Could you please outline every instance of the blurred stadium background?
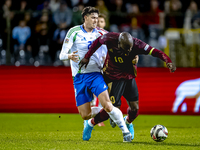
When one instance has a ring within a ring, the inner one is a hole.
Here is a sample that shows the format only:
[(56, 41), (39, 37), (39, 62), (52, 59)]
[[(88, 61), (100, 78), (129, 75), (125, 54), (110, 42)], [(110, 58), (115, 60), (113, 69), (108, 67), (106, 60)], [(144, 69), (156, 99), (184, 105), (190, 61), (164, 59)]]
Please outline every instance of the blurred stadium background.
[[(84, 6), (93, 6), (99, 8), (100, 12), (107, 16), (106, 23), (106, 30), (117, 32), (127, 31), (134, 36), (163, 51), (170, 57), (177, 67), (177, 71), (172, 75), (161, 61), (151, 56), (139, 56), (137, 83), (139, 91), (140, 114), (167, 114), (200, 115), (200, 34), (200, 1), (196, 0), (190, 0), (186, 1), (180, 0), (80, 0), (37, 0), (33, 1), (25, 0), (2, 0), (0, 3), (0, 22), (0, 104), (0, 112), (41, 113), (78, 113), (75, 103), (70, 64), (67, 60), (64, 64), (58, 57), (61, 48), (62, 42), (69, 28), (76, 25), (82, 24), (81, 12)], [(123, 113), (126, 113), (127, 104), (123, 100), (122, 109)], [(177, 95), (176, 88), (183, 86), (179, 92), (183, 95)]]

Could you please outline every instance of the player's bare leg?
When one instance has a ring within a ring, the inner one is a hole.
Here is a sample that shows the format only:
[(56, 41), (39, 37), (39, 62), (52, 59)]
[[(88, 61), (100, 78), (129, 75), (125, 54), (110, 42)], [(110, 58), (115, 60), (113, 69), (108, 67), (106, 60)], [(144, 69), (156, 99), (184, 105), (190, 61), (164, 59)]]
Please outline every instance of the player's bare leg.
[(80, 114), (83, 120), (87, 120), (91, 118), (96, 116), (96, 114), (98, 114), (102, 108), (101, 107), (97, 107), (95, 106), (91, 107), (91, 103), (88, 102), (84, 104), (79, 106), (78, 107), (79, 114)]
[[(100, 122), (99, 124), (98, 122), (98, 126), (105, 126), (104, 122)], [(99, 101), (98, 107), (103, 108), (100, 102)]]
[(138, 115), (138, 111), (139, 107), (138, 105), (138, 101), (134, 101), (128, 102), (127, 100), (129, 107), (127, 109), (127, 113), (128, 115), (124, 117), (125, 122), (127, 126), (127, 127), (131, 133), (132, 135), (132, 141), (134, 138), (134, 127), (132, 123)]
[(88, 102), (84, 104), (79, 106), (78, 107), (79, 114), (80, 114), (83, 120), (87, 120), (91, 118), (91, 107), (90, 102)]
[[(124, 125), (123, 116), (122, 111), (117, 108), (113, 106), (109, 98), (108, 92), (106, 91), (105, 91), (101, 93), (98, 97), (101, 104), (104, 109), (109, 115), (116, 123), (119, 127)], [(122, 132), (126, 132), (128, 131), (126, 127), (123, 127), (121, 128)]]
[[(127, 109), (127, 113), (128, 115), (124, 117), (125, 122), (128, 128), (132, 135), (132, 139), (134, 139), (134, 128), (132, 124), (132, 123), (138, 115), (139, 105), (138, 106), (138, 101), (134, 101), (130, 102), (127, 101), (127, 102), (129, 106)], [(116, 125), (110, 117), (110, 123), (113, 128), (116, 126)]]
[[(92, 112), (94, 112), (94, 113), (92, 113), (92, 116), (91, 117), (93, 118), (93, 117), (95, 117), (96, 114), (98, 114), (96, 113), (97, 110), (99, 112), (101, 110), (101, 108), (103, 108), (100, 102), (99, 103), (98, 107), (95, 106), (97, 105), (97, 97), (93, 94), (93, 100), (91, 101), (91, 109), (92, 109)], [(105, 124), (103, 122), (98, 123), (98, 126), (105, 126)], [(95, 114), (94, 116), (93, 114)], [(100, 109), (100, 110), (99, 109)]]
[(88, 132), (88, 133), (84, 138), (83, 136), (83, 140), (89, 140), (90, 136), (91, 138), (91, 134), (93, 127), (88, 126), (87, 125), (88, 121), (89, 118), (90, 120), (90, 118), (95, 116), (95, 115), (99, 113), (99, 111), (103, 108), (97, 107), (92, 107), (91, 109), (91, 103), (89, 102), (85, 103), (85, 104), (78, 106), (79, 115), (80, 114), (84, 121), (84, 131), (86, 127), (87, 126), (88, 128), (86, 129), (89, 129), (84, 132)]
[[(123, 119), (123, 115), (121, 111), (117, 108), (113, 106), (109, 98), (108, 92), (106, 91), (105, 91), (100, 94), (99, 94), (98, 98), (102, 105), (104, 109), (108, 114), (120, 128), (122, 131), (124, 139), (124, 142), (131, 142), (131, 136), (129, 131)], [(89, 119), (91, 120), (88, 120), (87, 125), (88, 123), (87, 127), (91, 128), (89, 129), (90, 131), (92, 126), (92, 129), (94, 125), (93, 125), (91, 121), (93, 119)], [(87, 137), (82, 139), (86, 140), (90, 140), (89, 139), (91, 136), (91, 131), (90, 134), (90, 135), (84, 137)], [(85, 131), (87, 129), (86, 127)]]
[(116, 107), (113, 106), (109, 98), (109, 95), (107, 91), (102, 92), (99, 96), (98, 95), (99, 100), (102, 105), (104, 109), (109, 115), (111, 119), (115, 122), (122, 131), (124, 138), (124, 142), (128, 142), (132, 141), (130, 139), (126, 139), (126, 133), (127, 135), (128, 136), (129, 136), (129, 132), (130, 133), (128, 129), (125, 124), (125, 123), (123, 119), (123, 115), (121, 111), (121, 110)]
[(128, 123), (132, 123), (138, 115), (138, 112), (139, 108), (138, 101), (131, 101), (133, 102), (128, 102), (129, 108), (127, 110), (128, 117), (127, 118)]

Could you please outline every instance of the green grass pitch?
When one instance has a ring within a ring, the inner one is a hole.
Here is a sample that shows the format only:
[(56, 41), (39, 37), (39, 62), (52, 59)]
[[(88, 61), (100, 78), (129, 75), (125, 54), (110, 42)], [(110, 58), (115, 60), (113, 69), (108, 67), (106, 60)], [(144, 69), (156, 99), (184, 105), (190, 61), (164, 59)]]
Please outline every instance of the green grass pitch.
[[(70, 150), (127, 150), (131, 149), (136, 150), (200, 150), (200, 116), (177, 116), (173, 115), (169, 116), (165, 115), (139, 115), (137, 119), (134, 121), (135, 127), (135, 139), (130, 143), (123, 143), (122, 132), (118, 127), (113, 128), (109, 125), (109, 121), (105, 121), (105, 126), (103, 127), (95, 126), (92, 132), (92, 138), (88, 141), (83, 141), (82, 138), (83, 121), (79, 114), (32, 114), (0, 113), (0, 150)], [(161, 142), (156, 142), (151, 139), (150, 134), (150, 129), (157, 124), (161, 124), (167, 127), (169, 133), (168, 137), (165, 141)]]

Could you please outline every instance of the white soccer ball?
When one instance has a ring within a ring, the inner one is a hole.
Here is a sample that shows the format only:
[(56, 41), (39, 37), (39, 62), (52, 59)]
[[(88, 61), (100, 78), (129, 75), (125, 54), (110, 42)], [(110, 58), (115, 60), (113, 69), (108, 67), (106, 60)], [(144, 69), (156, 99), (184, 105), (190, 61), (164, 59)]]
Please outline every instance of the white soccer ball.
[(166, 127), (162, 125), (156, 125), (150, 130), (150, 134), (152, 139), (157, 142), (161, 142), (165, 140), (168, 136), (168, 131)]

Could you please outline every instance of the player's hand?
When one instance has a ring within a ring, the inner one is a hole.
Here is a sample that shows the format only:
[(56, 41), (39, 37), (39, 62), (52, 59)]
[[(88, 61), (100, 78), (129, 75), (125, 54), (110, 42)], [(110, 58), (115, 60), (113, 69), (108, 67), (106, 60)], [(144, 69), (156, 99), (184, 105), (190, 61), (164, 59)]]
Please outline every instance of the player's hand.
[(173, 73), (174, 71), (175, 73), (176, 67), (175, 65), (171, 63), (168, 63), (166, 64), (170, 71), (171, 72)]
[(79, 71), (85, 64), (85, 68), (86, 68), (89, 62), (89, 59), (83, 58), (79, 63)]
[(76, 51), (72, 52), (72, 53), (68, 55), (68, 58), (75, 62), (78, 62), (79, 60), (79, 55), (75, 53), (79, 52), (77, 51)]
[(132, 64), (135, 65), (138, 63), (139, 57), (137, 54), (133, 60), (132, 59)]

